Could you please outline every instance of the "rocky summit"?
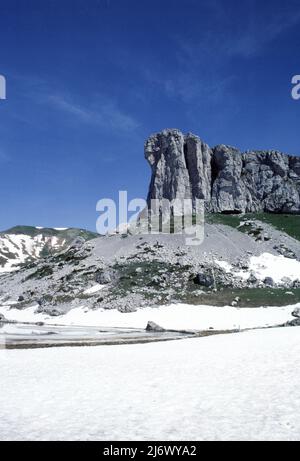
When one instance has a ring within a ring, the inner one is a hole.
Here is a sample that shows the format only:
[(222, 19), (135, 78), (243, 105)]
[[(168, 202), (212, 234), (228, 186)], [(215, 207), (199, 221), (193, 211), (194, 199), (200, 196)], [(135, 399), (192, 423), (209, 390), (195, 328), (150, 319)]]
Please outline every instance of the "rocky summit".
[(145, 156), (152, 168), (152, 176), (148, 196), (148, 202), (152, 199), (166, 199), (170, 200), (187, 198), (204, 200), (206, 211), (216, 213), (266, 212), (299, 214), (300, 210), (300, 158), (282, 153), (275, 150), (242, 152), (236, 148), (225, 145), (221, 145), (211, 148), (196, 135), (189, 133), (185, 135), (177, 129), (166, 129), (149, 137), (145, 144)]

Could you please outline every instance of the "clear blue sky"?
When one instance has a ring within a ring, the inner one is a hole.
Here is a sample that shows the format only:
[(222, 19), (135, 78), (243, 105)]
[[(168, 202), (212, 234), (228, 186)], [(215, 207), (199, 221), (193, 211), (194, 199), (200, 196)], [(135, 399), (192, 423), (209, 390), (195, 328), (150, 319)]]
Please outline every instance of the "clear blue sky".
[(194, 132), (211, 145), (223, 143), (234, 145), (244, 150), (272, 148), (295, 154), (300, 154), (300, 101), (295, 101), (290, 97), (292, 76), (300, 73), (300, 1), (207, 0), (44, 0), (0, 0), (0, 73), (7, 78), (7, 101), (0, 101), (0, 230), (18, 224), (60, 227), (75, 226), (94, 230), (97, 216), (95, 206), (98, 199), (115, 197), (118, 190), (127, 189), (131, 198), (146, 196), (150, 170), (143, 157), (143, 140), (153, 132), (169, 127)]

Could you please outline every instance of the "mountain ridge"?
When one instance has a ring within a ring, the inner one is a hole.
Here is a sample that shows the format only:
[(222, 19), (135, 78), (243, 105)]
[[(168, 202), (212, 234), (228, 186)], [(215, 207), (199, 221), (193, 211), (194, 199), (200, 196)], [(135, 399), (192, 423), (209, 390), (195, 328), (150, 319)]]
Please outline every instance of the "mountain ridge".
[(276, 150), (252, 151), (241, 152), (238, 148), (221, 144), (211, 148), (197, 136), (191, 133), (184, 135), (179, 129), (166, 129), (149, 137), (145, 142), (144, 155), (150, 165), (152, 173), (148, 194), (148, 204), (153, 199), (166, 199), (170, 201), (177, 199), (197, 199), (204, 200), (206, 211), (213, 213), (251, 213), (264, 212), (300, 214), (300, 157), (280, 152)]
[(0, 272), (4, 272), (17, 270), (22, 265), (43, 258), (51, 254), (55, 254), (68, 248), (75, 241), (83, 243), (99, 235), (83, 229), (69, 228), (64, 229), (46, 228), (40, 228), (32, 226), (24, 226), (18, 225), (4, 231), (0, 232)]

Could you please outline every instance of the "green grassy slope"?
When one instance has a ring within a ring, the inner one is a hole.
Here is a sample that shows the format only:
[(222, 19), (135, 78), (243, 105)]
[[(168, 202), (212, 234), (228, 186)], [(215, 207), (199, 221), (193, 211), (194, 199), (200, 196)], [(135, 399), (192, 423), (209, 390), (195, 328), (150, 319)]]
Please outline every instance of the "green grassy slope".
[[(232, 214), (234, 215), (220, 214), (207, 214), (205, 218), (206, 218), (206, 222), (213, 224), (220, 224), (227, 225), (237, 229), (243, 218), (249, 219), (253, 219), (270, 224), (276, 229), (281, 231), (298, 240), (300, 240), (300, 215), (277, 214), (265, 213), (253, 213), (249, 214), (240, 215)], [(247, 229), (244, 228), (239, 229), (243, 232)]]

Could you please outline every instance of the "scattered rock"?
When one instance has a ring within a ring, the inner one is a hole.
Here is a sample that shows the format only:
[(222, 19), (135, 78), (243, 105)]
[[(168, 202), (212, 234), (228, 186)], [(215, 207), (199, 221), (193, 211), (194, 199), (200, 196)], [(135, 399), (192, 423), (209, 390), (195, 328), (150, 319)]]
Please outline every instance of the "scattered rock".
[(77, 236), (73, 241), (71, 244), (70, 248), (79, 249), (84, 245), (85, 241), (85, 239), (83, 237), (79, 236)]
[(212, 275), (202, 273), (198, 273), (194, 279), (194, 283), (198, 285), (203, 286), (208, 288), (213, 286), (214, 284), (214, 280), (212, 276)]
[(159, 326), (159, 325), (152, 321), (148, 321), (146, 328), (146, 331), (151, 332), (164, 332), (165, 330), (165, 329)]
[(296, 318), (286, 323), (286, 326), (300, 326), (300, 318)]
[(286, 287), (288, 287), (292, 286), (293, 282), (292, 281), (289, 277), (283, 277), (281, 280), (281, 284)]
[(291, 314), (293, 317), (300, 318), (300, 308), (295, 308), (292, 312)]
[(272, 277), (266, 277), (263, 281), (263, 282), (266, 286), (273, 287), (274, 285), (274, 281)]
[(250, 275), (248, 279), (248, 283), (252, 284), (256, 284), (258, 281), (257, 277), (252, 273), (250, 273)]
[(0, 322), (4, 322), (7, 321), (4, 315), (2, 314), (0, 314)]
[(96, 273), (95, 277), (95, 281), (100, 284), (107, 284), (111, 283), (112, 279), (111, 273), (108, 271), (100, 271)]
[(264, 240), (266, 241), (270, 241), (271, 240), (271, 236), (268, 234), (264, 234)]
[(296, 257), (295, 253), (289, 248), (284, 244), (282, 243), (283, 244), (276, 245), (273, 247), (277, 252), (285, 257), (290, 258), (292, 259)]

